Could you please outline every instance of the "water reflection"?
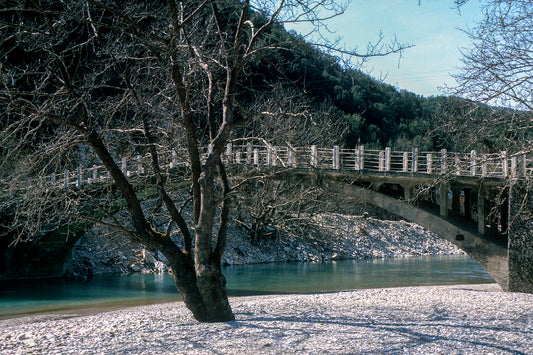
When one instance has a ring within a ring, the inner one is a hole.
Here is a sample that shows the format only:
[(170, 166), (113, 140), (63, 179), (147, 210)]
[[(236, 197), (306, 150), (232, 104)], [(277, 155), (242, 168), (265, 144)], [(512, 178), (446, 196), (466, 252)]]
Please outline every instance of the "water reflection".
[[(366, 288), (479, 283), (492, 283), (490, 276), (473, 260), (466, 256), (429, 256), (397, 259), (379, 259), (359, 261), (348, 260), (319, 263), (283, 263), (231, 266), (223, 268), (227, 280), (228, 292), (230, 296), (330, 291)], [(13, 282), (0, 283), (0, 317), (20, 313), (93, 306), (105, 303), (120, 304), (126, 302), (153, 302), (179, 299), (172, 276), (167, 274), (135, 274), (124, 276), (116, 276), (86, 280), (52, 280)]]
[(273, 264), (238, 266), (228, 267), (226, 274), (230, 291), (237, 291), (255, 293), (262, 293), (311, 292), (369, 288), (426, 285), (436, 285), (493, 282), (489, 275), (474, 261), (468, 257), (462, 256), (447, 256), (437, 257), (429, 256), (425, 257), (394, 259), (379, 259), (360, 261), (345, 260), (322, 263)]

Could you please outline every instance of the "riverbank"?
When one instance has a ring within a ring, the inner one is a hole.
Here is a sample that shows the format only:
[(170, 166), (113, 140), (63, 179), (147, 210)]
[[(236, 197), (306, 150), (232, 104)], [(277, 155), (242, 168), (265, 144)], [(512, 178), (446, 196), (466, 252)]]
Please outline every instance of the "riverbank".
[[(317, 262), (330, 260), (396, 258), (430, 255), (460, 255), (465, 253), (454, 245), (421, 226), (408, 222), (377, 208), (355, 201), (346, 201), (345, 213), (328, 213), (316, 214), (307, 220), (305, 232), (290, 236), (280, 236), (274, 239), (267, 239), (257, 244), (252, 244), (248, 232), (239, 223), (230, 223), (228, 231), (229, 236), (226, 249), (222, 259), (223, 265), (237, 265), (259, 263), (290, 262)], [(169, 271), (165, 258), (160, 252), (147, 250), (141, 244), (132, 244), (126, 237), (119, 235), (108, 236), (111, 231), (102, 226), (98, 226), (91, 229), (73, 248), (73, 273), (78, 276), (85, 277), (108, 274), (124, 274), (138, 272), (144, 273)]]
[(263, 296), (232, 298), (231, 303), (237, 319), (233, 322), (206, 324), (196, 322), (181, 302), (128, 308), (95, 314), (50, 314), (4, 320), (0, 321), (0, 354), (39, 354), (43, 353), (82, 354), (238, 354), (325, 353), (403, 353), (415, 354), (438, 353), (468, 353), (533, 354), (533, 294), (505, 293), (495, 284), (481, 285), (434, 286), (360, 290), (352, 291), (297, 295)]

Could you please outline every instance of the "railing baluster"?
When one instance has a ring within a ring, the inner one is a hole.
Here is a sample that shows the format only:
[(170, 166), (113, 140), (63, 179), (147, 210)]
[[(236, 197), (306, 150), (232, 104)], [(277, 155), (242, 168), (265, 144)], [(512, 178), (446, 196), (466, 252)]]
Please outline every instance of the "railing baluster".
[(143, 174), (144, 172), (144, 167), (142, 166), (142, 162), (141, 155), (137, 155), (136, 157), (137, 163), (137, 171), (139, 174)]
[(441, 157), (441, 175), (445, 175), (447, 172), (447, 153), (446, 149), (441, 149), (440, 153)]
[(390, 147), (386, 147), (385, 150), (385, 167), (384, 165), (385, 171), (389, 172), (391, 169), (391, 149)]
[(268, 166), (272, 165), (272, 150), (270, 146), (267, 146), (266, 157), (266, 165)]
[(402, 172), (408, 172), (408, 158), (409, 154), (406, 152), (404, 152), (402, 158)]
[(364, 168), (364, 148), (363, 146), (359, 146), (356, 150), (355, 155), (356, 153), (355, 164), (355, 169), (358, 170), (363, 170)]
[(520, 159), (522, 162), (520, 166), (520, 177), (527, 177), (527, 155), (528, 154), (525, 153), (521, 154), (522, 158), (523, 159)]
[(225, 155), (228, 163), (231, 163), (232, 161), (233, 146), (232, 143), (227, 143), (226, 148), (226, 150)]
[(334, 170), (339, 170), (340, 166), (340, 153), (339, 146), (335, 146), (333, 147), (332, 156), (333, 160), (332, 167)]
[(482, 177), (486, 177), (487, 175), (487, 154), (483, 154), (482, 156), (481, 169), (481, 175)]
[(246, 146), (246, 164), (251, 164), (252, 160), (252, 145), (249, 141)]
[(502, 170), (502, 173), (504, 178), (507, 178), (509, 174), (508, 165), (507, 152), (505, 151), (503, 151), (499, 154), (501, 154)]
[(317, 149), (316, 145), (312, 145), (310, 148), (310, 163), (312, 167), (317, 167), (318, 163), (318, 158)]
[(476, 151), (474, 150), (473, 149), (470, 153), (470, 176), (476, 176), (476, 169), (477, 165), (476, 156)]
[(93, 182), (96, 182), (98, 178), (97, 165), (94, 164), (93, 167), (92, 174)]
[(412, 171), (413, 173), (417, 173), (418, 171), (418, 148), (413, 148), (412, 153)]
[(171, 154), (171, 159), (172, 159), (170, 164), (170, 168), (175, 168), (177, 165), (177, 153), (173, 148)]
[(79, 188), (82, 187), (83, 183), (83, 171), (81, 166), (78, 166), (77, 171), (77, 182), (76, 186)]
[(426, 156), (427, 167), (426, 168), (427, 174), (431, 174), (432, 172), (432, 168), (433, 162), (432, 155), (431, 153), (427, 153)]
[(292, 147), (289, 147), (288, 150), (288, 158), (287, 156), (289, 166), (294, 167), (298, 166), (297, 165), (296, 157), (296, 153), (297, 152), (293, 151)]
[(70, 171), (66, 170), (64, 172), (64, 188), (66, 189), (68, 188), (69, 178), (69, 172)]
[(512, 156), (511, 159), (511, 177), (516, 178), (517, 174), (517, 156)]

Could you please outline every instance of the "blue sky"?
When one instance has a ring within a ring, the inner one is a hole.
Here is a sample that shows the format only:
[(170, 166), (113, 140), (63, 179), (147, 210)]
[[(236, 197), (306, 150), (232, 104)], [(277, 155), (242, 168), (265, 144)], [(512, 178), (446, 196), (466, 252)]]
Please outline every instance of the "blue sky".
[(466, 34), (460, 30), (473, 25), (482, 18), (478, 0), (472, 0), (458, 12), (451, 0), (352, 0), (345, 13), (327, 24), (336, 31), (336, 36), (342, 37), (347, 48), (359, 47), (362, 52), (366, 47), (368, 42), (378, 40), (380, 30), (387, 41), (396, 37), (400, 42), (416, 45), (406, 51), (398, 67), (398, 55), (393, 55), (383, 58), (373, 58), (366, 63), (362, 69), (373, 76), (401, 89), (405, 89), (426, 96), (443, 94), (438, 88), (446, 84), (452, 86), (456, 83), (449, 73), (457, 72), (461, 64), (459, 48), (469, 47), (470, 43)]

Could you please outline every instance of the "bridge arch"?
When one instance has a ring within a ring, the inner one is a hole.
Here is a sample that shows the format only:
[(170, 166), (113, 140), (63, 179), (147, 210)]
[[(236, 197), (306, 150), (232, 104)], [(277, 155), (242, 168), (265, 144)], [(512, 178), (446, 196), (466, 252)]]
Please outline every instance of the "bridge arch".
[(453, 223), (446, 219), (401, 200), (370, 189), (366, 189), (353, 185), (345, 185), (341, 187), (341, 192), (347, 195), (360, 199), (373, 205), (384, 209), (405, 219), (418, 224), (428, 229), (457, 246), (464, 251), (481, 265), (502, 288), (507, 289), (508, 281), (508, 266), (507, 247), (463, 228)]
[[(418, 207), (399, 198), (399, 192), (409, 190), (403, 186), (395, 187), (399, 184), (380, 183), (374, 184), (362, 183), (360, 179), (354, 183), (342, 175), (329, 172), (311, 173), (300, 171), (280, 172), (277, 177), (286, 178), (293, 181), (321, 186), (329, 191), (353, 197), (390, 212), (407, 220), (418, 224), (430, 230), (442, 238), (452, 243), (464, 251), (483, 267), (504, 290), (508, 290), (509, 278), (508, 249), (506, 245), (500, 241), (491, 239), (458, 224), (447, 218)], [(392, 196), (387, 195), (390, 191)], [(369, 187), (373, 185), (374, 189)]]

